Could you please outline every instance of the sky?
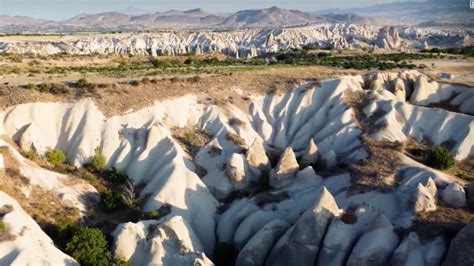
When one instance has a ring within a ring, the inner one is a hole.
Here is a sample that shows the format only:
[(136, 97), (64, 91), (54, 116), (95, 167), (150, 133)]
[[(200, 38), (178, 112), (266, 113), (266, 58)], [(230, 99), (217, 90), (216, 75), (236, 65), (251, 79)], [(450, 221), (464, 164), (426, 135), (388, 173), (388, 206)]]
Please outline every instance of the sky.
[(66, 19), (81, 13), (86, 13), (90, 14), (108, 11), (119, 11), (131, 7), (143, 9), (150, 13), (172, 9), (177, 9), (184, 10), (196, 8), (202, 8), (211, 12), (233, 12), (244, 9), (256, 9), (274, 6), (290, 9), (297, 9), (305, 11), (314, 11), (323, 9), (356, 7), (384, 3), (394, 2), (398, 0), (341, 0), (337, 1), (333, 0), (274, 0), (272, 1), (266, 0), (184, 0), (80, 0), (0, 0), (0, 15), (17, 15), (57, 20)]

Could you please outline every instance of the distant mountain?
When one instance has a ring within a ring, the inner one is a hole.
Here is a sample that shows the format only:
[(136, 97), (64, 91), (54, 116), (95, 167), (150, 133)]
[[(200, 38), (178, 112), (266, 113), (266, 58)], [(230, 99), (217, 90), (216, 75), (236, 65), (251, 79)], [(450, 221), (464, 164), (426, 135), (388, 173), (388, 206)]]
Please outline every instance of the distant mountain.
[(94, 25), (104, 27), (114, 27), (128, 24), (130, 21), (130, 15), (128, 15), (116, 12), (103, 12), (105, 13), (93, 14), (92, 15), (86, 14), (81, 14), (65, 21), (62, 23), (66, 25), (77, 26), (92, 26)]
[(41, 19), (37, 19), (29, 17), (23, 16), (8, 16), (0, 15), (0, 26), (9, 25), (25, 25), (23, 26), (31, 25), (35, 25), (53, 23), (55, 22), (47, 20)]
[(433, 0), (435, 1), (419, 2), (400, 2), (374, 5), (369, 7), (346, 9), (339, 9), (323, 10), (315, 12), (315, 14), (320, 15), (329, 14), (327, 13), (340, 14), (353, 13), (363, 17), (369, 17), (388, 20), (398, 24), (422, 24), (439, 25), (462, 24), (474, 24), (474, 10), (469, 8), (469, 0)]
[(123, 30), (127, 31), (164, 29), (235, 28), (270, 28), (303, 25), (318, 23), (343, 23), (367, 25), (410, 24), (437, 25), (468, 24), (474, 24), (474, 10), (470, 9), (464, 1), (451, 3), (417, 2), (401, 2), (377, 5), (362, 8), (346, 9), (334, 9), (315, 12), (311, 13), (274, 7), (254, 10), (244, 10), (231, 14), (213, 14), (199, 8), (184, 11), (180, 10), (142, 14), (140, 9), (130, 7), (120, 12), (105, 12), (97, 14), (81, 14), (64, 21), (52, 21), (22, 17), (0, 16), (0, 30), (8, 32), (13, 31), (29, 31), (33, 30), (50, 31), (106, 31)]
[(272, 7), (267, 9), (251, 10), (246, 10), (240, 11), (226, 18), (222, 24), (223, 26), (232, 27), (266, 27), (279, 26), (283, 24), (287, 26), (299, 25), (317, 22), (325, 22), (324, 19), (316, 15), (296, 10), (287, 10), (276, 7)]

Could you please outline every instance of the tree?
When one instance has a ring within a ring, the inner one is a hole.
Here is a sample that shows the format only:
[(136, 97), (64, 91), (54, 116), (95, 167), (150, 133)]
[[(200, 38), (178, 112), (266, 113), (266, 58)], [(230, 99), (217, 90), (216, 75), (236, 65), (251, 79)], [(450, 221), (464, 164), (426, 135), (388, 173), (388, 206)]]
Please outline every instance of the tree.
[(90, 228), (82, 224), (72, 225), (72, 235), (66, 244), (66, 252), (72, 256), (75, 259), (82, 265), (108, 265), (109, 252), (107, 248), (107, 242), (105, 236), (99, 229), (95, 228)]

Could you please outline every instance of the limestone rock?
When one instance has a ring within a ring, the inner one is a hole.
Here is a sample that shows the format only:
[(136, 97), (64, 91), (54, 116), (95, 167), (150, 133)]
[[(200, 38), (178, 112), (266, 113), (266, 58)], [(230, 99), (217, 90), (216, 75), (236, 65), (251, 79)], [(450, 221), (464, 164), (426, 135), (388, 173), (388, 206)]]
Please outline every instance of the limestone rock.
[(255, 168), (261, 171), (269, 170), (271, 167), (270, 161), (265, 152), (265, 150), (263, 144), (257, 138), (249, 148), (246, 154), (246, 158), (248, 162), (249, 165), (253, 168)]
[(412, 209), (415, 213), (420, 212), (428, 212), (436, 210), (436, 206), (434, 197), (430, 193), (420, 182), (414, 191), (411, 202), (411, 207)]
[(344, 222), (339, 218), (335, 218), (331, 223), (324, 238), (323, 245), (319, 254), (317, 261), (317, 265), (333, 266), (344, 265), (345, 260), (348, 256), (350, 252), (353, 245), (357, 239), (358, 235), (357, 230), (354, 224), (348, 224)]
[(423, 183), (424, 186), (431, 195), (435, 198), (437, 194), (437, 188), (435, 183), (433, 179), (431, 177), (429, 178), (428, 178), (426, 182)]
[(455, 207), (455, 208), (464, 206), (466, 203), (466, 197), (464, 189), (462, 186), (456, 183), (453, 183), (449, 185), (441, 192), (441, 198), (444, 203), (451, 207)]
[(274, 187), (279, 187), (283, 185), (288, 184), (295, 176), (299, 169), (299, 166), (294, 153), (291, 147), (287, 147), (284, 151), (280, 158), (276, 168), (271, 171), (270, 176), (270, 185)]
[(254, 177), (253, 173), (250, 169), (245, 159), (244, 155), (235, 153), (228, 159), (226, 166), (226, 173), (229, 178), (234, 185), (236, 189), (241, 189), (245, 188)]
[(398, 266), (411, 265), (422, 266), (425, 264), (420, 242), (418, 236), (415, 232), (410, 232), (410, 234), (405, 238), (392, 255), (390, 262), (390, 265)]
[(333, 197), (327, 189), (323, 187), (317, 200), (314, 206), (308, 210), (299, 218), (295, 224), (274, 246), (266, 262), (267, 265), (314, 265), (318, 252), (322, 245), (323, 238), (330, 223), (334, 216), (338, 214), (339, 210)]
[(449, 266), (453, 265), (468, 266), (474, 265), (474, 221), (472, 221), (462, 229), (456, 236), (452, 241), (448, 251), (447, 256), (444, 262), (443, 261), (443, 266)]
[(236, 266), (251, 265), (263, 265), (267, 256), (274, 244), (285, 232), (290, 226), (286, 221), (282, 220), (274, 220), (266, 225), (251, 238), (243, 248), (240, 252), (236, 260)]
[(119, 225), (113, 233), (115, 240), (115, 245), (114, 252), (115, 256), (128, 261), (135, 265), (213, 265), (203, 252), (204, 248), (188, 223), (181, 216), (175, 216), (165, 221), (144, 221), (137, 223), (128, 223)]
[(306, 149), (303, 154), (302, 159), (305, 163), (310, 164), (316, 163), (318, 156), (317, 151), (318, 153), (318, 148), (315, 143), (313, 139), (310, 139), (310, 140)]
[(235, 203), (222, 214), (219, 218), (217, 229), (217, 233), (218, 241), (222, 243), (232, 243), (235, 233), (239, 225), (242, 221), (253, 213), (254, 213), (261, 209), (256, 205), (251, 200), (244, 198)]
[(447, 249), (447, 243), (446, 239), (443, 238), (445, 237), (438, 237), (433, 240), (423, 245), (422, 250), (426, 265), (441, 265), (443, 259)]
[(18, 202), (0, 190), (0, 219), (3, 223), (4, 227), (0, 231), (0, 265), (62, 265), (73, 266), (80, 265), (74, 259), (57, 248), (54, 244), (52, 240), (40, 227), (21, 207)]
[(399, 241), (397, 236), (394, 232), (393, 227), (389, 220), (381, 213), (366, 227), (366, 228), (362, 236), (360, 237), (352, 251), (347, 262), (347, 266), (364, 265), (383, 265), (387, 263), (392, 253), (398, 245)]

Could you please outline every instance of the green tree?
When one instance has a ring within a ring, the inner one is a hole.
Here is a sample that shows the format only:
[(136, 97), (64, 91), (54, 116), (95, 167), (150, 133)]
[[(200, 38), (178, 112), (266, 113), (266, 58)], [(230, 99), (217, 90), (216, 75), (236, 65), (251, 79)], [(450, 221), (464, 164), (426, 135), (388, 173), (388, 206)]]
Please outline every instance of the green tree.
[(428, 156), (428, 161), (429, 165), (435, 168), (443, 170), (451, 168), (454, 165), (455, 161), (453, 157), (446, 148), (440, 147), (441, 146), (437, 146), (432, 150), (431, 150)]
[(66, 244), (66, 252), (72, 256), (75, 259), (82, 265), (108, 265), (109, 253), (107, 247), (107, 243), (105, 235), (97, 228), (90, 228), (84, 225), (79, 224), (74, 226), (71, 238), (69, 240)]

